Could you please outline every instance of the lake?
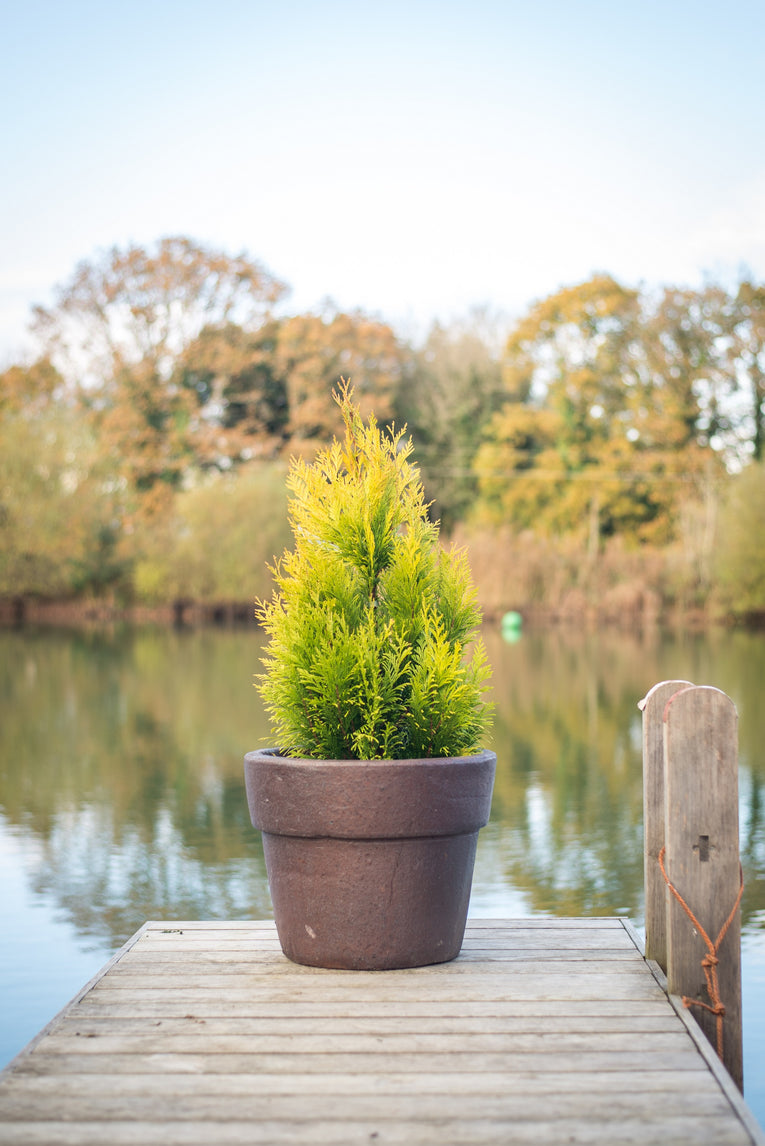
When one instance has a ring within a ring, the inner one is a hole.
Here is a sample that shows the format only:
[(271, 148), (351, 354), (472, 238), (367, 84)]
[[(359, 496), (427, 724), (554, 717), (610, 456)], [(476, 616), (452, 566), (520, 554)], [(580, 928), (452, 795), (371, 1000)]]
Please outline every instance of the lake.
[[(249, 825), (242, 774), (243, 752), (269, 742), (268, 725), (253, 683), (263, 639), (256, 630), (173, 630), (116, 628), (107, 630), (0, 630), (0, 865), (4, 927), (0, 935), (0, 1067), (8, 1062), (146, 920), (272, 918), (259, 835)], [(641, 718), (636, 704), (656, 681), (677, 678), (718, 686), (732, 698), (739, 712), (740, 839), (746, 886), (743, 904), (744, 1087), (749, 1105), (765, 1126), (765, 635), (723, 630), (700, 634), (528, 631), (511, 644), (489, 627), (483, 633), (494, 672), (496, 779), (491, 824), (481, 833), (470, 913), (477, 916), (624, 915), (643, 926)]]

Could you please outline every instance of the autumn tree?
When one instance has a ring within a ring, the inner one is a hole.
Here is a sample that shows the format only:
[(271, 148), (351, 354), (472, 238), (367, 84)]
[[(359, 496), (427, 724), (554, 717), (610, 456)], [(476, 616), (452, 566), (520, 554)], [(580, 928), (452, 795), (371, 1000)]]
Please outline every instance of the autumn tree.
[(674, 509), (681, 491), (692, 492), (691, 479), (705, 470), (711, 426), (708, 416), (704, 436), (699, 433), (703, 412), (697, 387), (703, 376), (713, 397), (717, 392), (710, 365), (713, 337), (701, 322), (688, 322), (688, 300), (666, 295), (656, 314), (647, 314), (637, 292), (623, 288), (610, 277), (597, 276), (580, 286), (563, 290), (535, 305), (509, 336), (503, 371), (509, 399), (492, 422), (476, 461), (484, 513), (545, 532), (585, 531), (594, 550), (600, 538), (620, 533), (642, 541), (665, 542), (672, 534)]
[(394, 416), (396, 398), (401, 381), (405, 352), (390, 326), (359, 311), (344, 313), (329, 307), (324, 313), (296, 316), (283, 321), (279, 328), (276, 353), (279, 372), (285, 380), (288, 417), (286, 428), (290, 451), (309, 455), (342, 431), (340, 416), (331, 393), (341, 379), (350, 379), (363, 418), (373, 411), (381, 424), (385, 424)]
[(36, 307), (34, 328), (47, 351), (91, 415), (103, 446), (121, 459), (126, 478), (139, 494), (139, 508), (159, 510), (167, 500), (167, 489), (176, 488), (195, 451), (194, 431), (199, 427), (199, 394), (178, 382), (176, 364), (203, 331), (233, 324), (255, 331), (268, 321), (273, 305), (284, 295), (285, 287), (262, 267), (244, 255), (232, 257), (182, 237), (164, 238), (151, 249), (136, 246), (112, 249), (95, 260), (80, 263), (70, 281), (57, 288), (52, 308)]
[(252, 329), (260, 326), (285, 293), (286, 287), (247, 255), (230, 256), (197, 243), (186, 237), (167, 237), (150, 248), (133, 245), (123, 250), (115, 247), (95, 259), (80, 262), (70, 280), (55, 289), (52, 308), (35, 307), (33, 329), (49, 349), (59, 368), (85, 387), (106, 388), (120, 368), (149, 363), (162, 381), (170, 378), (176, 359), (203, 329), (233, 323)]
[(182, 393), (192, 398), (190, 417), (196, 464), (201, 468), (225, 470), (255, 458), (278, 457), (288, 436), (289, 414), (287, 381), (277, 352), (282, 324), (272, 318), (256, 330), (248, 330), (231, 322), (221, 327), (205, 327), (178, 358), (173, 378)]
[(26, 418), (30, 419), (50, 408), (51, 404), (65, 393), (65, 380), (47, 356), (26, 365), (16, 363), (0, 374), (0, 417), (15, 414), (23, 413)]
[(635, 384), (629, 360), (638, 303), (636, 292), (627, 290), (607, 276), (597, 276), (577, 287), (564, 289), (534, 305), (509, 335), (503, 363), (503, 378), (509, 399), (493, 419), (475, 462), (483, 499), (491, 514), (508, 518), (518, 526), (560, 532), (597, 514), (601, 531), (602, 496), (586, 476), (611, 436), (620, 424), (627, 390)]
[(744, 394), (745, 410), (743, 419), (745, 431), (743, 436), (751, 448), (751, 454), (757, 462), (765, 460), (765, 287), (745, 280), (740, 283), (732, 308), (729, 326), (731, 338), (729, 353), (739, 392)]
[(640, 310), (637, 292), (624, 288), (608, 276), (597, 276), (579, 286), (564, 289), (535, 305), (509, 336), (503, 363), (503, 378), (510, 398), (534, 405), (546, 405), (557, 410), (567, 426), (571, 445), (585, 443), (592, 438), (602, 439), (613, 419), (619, 418), (625, 406), (625, 391), (634, 384), (631, 360), (635, 323)]
[(115, 529), (117, 488), (108, 457), (101, 452), (89, 425), (84, 421), (74, 403), (65, 399), (64, 381), (48, 360), (41, 360), (28, 366), (14, 365), (0, 376), (0, 596), (35, 594), (64, 596), (89, 590), (100, 590), (119, 575), (115, 551)]
[(645, 298), (642, 303), (640, 331), (640, 386), (634, 414), (634, 424), (642, 442), (653, 447), (660, 445), (683, 448), (693, 442), (726, 454), (735, 434), (731, 397), (737, 384), (730, 360), (730, 296), (723, 288), (710, 284), (699, 290), (664, 288), (657, 299)]
[(255, 458), (272, 458), (291, 453), (312, 453), (340, 430), (337, 409), (330, 395), (342, 377), (351, 377), (367, 412), (373, 409), (387, 420), (391, 416), (401, 377), (404, 352), (390, 327), (359, 312), (348, 314), (332, 310), (268, 321), (254, 332), (233, 324), (205, 328), (178, 360), (174, 377), (180, 389), (193, 397), (193, 433), (198, 464), (205, 468), (227, 469)]
[(432, 326), (423, 345), (413, 352), (405, 386), (401, 387), (396, 407), (398, 422), (406, 423), (415, 441), (416, 455), (432, 514), (447, 533), (468, 513), (477, 496), (477, 481), (472, 466), (485, 426), (500, 406), (504, 397), (500, 364), (501, 348), (500, 321), (485, 310), (475, 310), (464, 319), (446, 325), (436, 322)]

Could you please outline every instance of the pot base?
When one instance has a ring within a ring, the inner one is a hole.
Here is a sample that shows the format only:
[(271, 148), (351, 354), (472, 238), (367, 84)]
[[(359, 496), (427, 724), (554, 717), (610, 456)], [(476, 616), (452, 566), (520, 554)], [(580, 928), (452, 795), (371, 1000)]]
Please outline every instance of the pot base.
[(459, 954), (464, 936), (478, 832), (463, 835), (412, 839), (374, 840), (302, 839), (263, 833), (264, 850), (278, 934), (284, 954), (294, 962), (310, 966), (354, 970), (381, 970), (420, 966), (450, 961)]

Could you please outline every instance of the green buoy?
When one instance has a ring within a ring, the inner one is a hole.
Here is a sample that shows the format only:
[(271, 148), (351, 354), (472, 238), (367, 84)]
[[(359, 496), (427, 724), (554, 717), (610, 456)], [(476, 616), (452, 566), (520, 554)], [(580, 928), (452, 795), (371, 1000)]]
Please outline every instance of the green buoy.
[(510, 611), (502, 616), (501, 626), (502, 634), (505, 639), (509, 641), (516, 641), (520, 638), (522, 629), (522, 615), (516, 611)]

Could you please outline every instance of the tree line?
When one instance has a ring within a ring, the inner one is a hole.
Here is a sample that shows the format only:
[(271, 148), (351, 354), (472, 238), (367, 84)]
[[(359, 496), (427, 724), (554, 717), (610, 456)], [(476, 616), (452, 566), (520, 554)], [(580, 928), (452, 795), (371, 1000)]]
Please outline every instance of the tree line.
[(447, 326), (435, 323), (418, 346), (403, 338), (387, 323), (360, 311), (286, 312), (287, 287), (248, 255), (230, 256), (181, 236), (146, 247), (115, 248), (80, 264), (47, 306), (32, 311), (36, 358), (11, 365), (0, 375), (0, 596), (110, 596), (120, 600), (245, 600), (268, 591), (266, 563), (288, 540), (283, 474), (290, 456), (310, 456), (340, 430), (332, 389), (349, 378), (364, 413), (374, 410), (379, 422), (409, 426), (429, 501), (446, 534), (512, 537), (512, 551), (574, 552), (574, 565), (593, 566), (615, 545), (628, 553), (683, 552), (686, 577), (702, 595), (714, 584), (726, 585), (728, 605), (765, 609), (755, 537), (765, 514), (765, 286), (744, 278), (733, 287), (629, 289), (605, 274), (549, 295), (504, 329), (484, 311)]

